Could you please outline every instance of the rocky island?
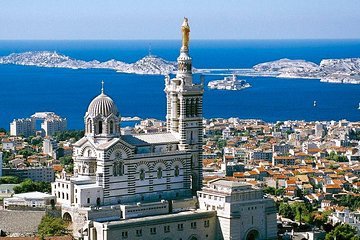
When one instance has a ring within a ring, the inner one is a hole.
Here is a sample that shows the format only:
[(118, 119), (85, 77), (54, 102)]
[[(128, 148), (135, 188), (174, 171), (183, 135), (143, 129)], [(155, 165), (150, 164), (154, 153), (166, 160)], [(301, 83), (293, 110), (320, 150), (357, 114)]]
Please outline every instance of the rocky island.
[(266, 75), (273, 74), (277, 77), (282, 78), (299, 78), (320, 79), (321, 82), (341, 83), (356, 84), (360, 84), (360, 58), (347, 58), (343, 59), (325, 59), (321, 61), (319, 65), (315, 63), (303, 60), (298, 60), (282, 59), (270, 62), (258, 64), (253, 67), (253, 70), (260, 75)]
[(75, 59), (65, 55), (50, 51), (36, 51), (32, 52), (14, 53), (7, 56), (0, 57), (0, 64), (11, 64), (29, 66), (56, 68), (85, 69), (97, 68), (102, 69), (111, 69), (122, 73), (145, 74), (154, 74), (163, 75), (173, 73), (177, 70), (177, 64), (174, 62), (167, 61), (159, 57), (152, 55), (148, 55), (134, 63), (127, 63), (113, 59), (108, 61), (102, 62), (97, 60), (87, 61)]
[(208, 84), (209, 89), (228, 90), (240, 90), (251, 87), (251, 85), (244, 80), (237, 80), (236, 75), (232, 75), (231, 77), (226, 77), (222, 80), (218, 80), (210, 81)]

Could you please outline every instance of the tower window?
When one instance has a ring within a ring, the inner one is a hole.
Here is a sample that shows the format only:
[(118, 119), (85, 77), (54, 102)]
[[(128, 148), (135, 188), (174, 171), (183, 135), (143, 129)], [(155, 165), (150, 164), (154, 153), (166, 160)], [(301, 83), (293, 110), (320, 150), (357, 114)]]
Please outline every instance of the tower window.
[(98, 134), (102, 134), (103, 130), (103, 125), (102, 121), (98, 121)]
[(195, 110), (194, 108), (195, 112), (196, 117), (198, 114), (199, 101), (198, 97), (195, 102)]
[(87, 124), (87, 129), (88, 133), (92, 133), (92, 123), (91, 119), (88, 119)]
[(188, 117), (190, 114), (190, 110), (189, 99), (186, 99), (185, 107), (186, 109), (186, 116)]
[(114, 123), (115, 122), (111, 121), (109, 123), (109, 133), (112, 134), (114, 133)]

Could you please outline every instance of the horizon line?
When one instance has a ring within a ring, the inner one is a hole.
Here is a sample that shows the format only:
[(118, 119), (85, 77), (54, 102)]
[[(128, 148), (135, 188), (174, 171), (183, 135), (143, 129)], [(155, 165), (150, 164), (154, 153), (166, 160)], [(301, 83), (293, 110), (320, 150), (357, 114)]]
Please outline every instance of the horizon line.
[[(300, 40), (309, 41), (314, 40), (327, 41), (336, 40), (336, 41), (340, 40), (344, 41), (353, 40), (360, 40), (360, 36), (359, 38), (240, 38), (242, 39), (231, 38), (227, 39), (217, 38), (210, 39), (206, 38), (199, 38), (191, 39), (191, 41), (279, 41)], [(0, 39), (0, 41), (180, 41), (182, 40), (177, 38), (159, 39), (148, 39), (144, 38), (124, 39), (111, 39), (113, 38), (105, 39), (100, 39), (102, 38), (96, 39), (83, 38), (75, 39), (47, 39), (43, 38), (45, 39)]]

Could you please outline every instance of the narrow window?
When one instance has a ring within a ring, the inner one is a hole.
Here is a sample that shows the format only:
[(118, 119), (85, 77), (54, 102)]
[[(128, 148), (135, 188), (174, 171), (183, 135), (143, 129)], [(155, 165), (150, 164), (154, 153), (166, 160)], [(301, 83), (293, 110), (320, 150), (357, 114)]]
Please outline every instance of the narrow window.
[(179, 166), (175, 166), (175, 168), (174, 173), (175, 177), (179, 176)]
[(160, 166), (157, 171), (157, 177), (158, 179), (162, 178), (162, 169)]
[(145, 178), (145, 171), (146, 170), (142, 169), (140, 171), (140, 180), (144, 180)]
[(119, 162), (118, 165), (118, 175), (121, 176), (124, 174), (124, 167), (122, 162)]
[(109, 133), (112, 134), (114, 133), (114, 124), (112, 120), (109, 122)]
[(198, 113), (199, 101), (198, 97), (195, 102), (195, 114), (197, 117)]
[(117, 167), (118, 163), (115, 162), (113, 166), (113, 175), (116, 176), (117, 176)]
[(99, 121), (98, 124), (98, 134), (102, 134), (103, 130), (103, 126), (102, 121)]

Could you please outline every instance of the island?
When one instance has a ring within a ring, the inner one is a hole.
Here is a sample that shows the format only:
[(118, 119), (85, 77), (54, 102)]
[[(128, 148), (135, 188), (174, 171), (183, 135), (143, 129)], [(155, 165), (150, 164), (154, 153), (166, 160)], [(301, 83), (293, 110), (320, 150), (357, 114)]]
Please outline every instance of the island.
[(320, 79), (321, 82), (340, 83), (356, 84), (360, 84), (360, 58), (346, 58), (344, 59), (323, 59), (318, 66), (316, 63), (303, 60), (298, 60), (282, 59), (274, 61), (258, 64), (253, 67), (254, 72), (259, 76), (267, 76), (270, 74), (280, 78), (292, 78), (315, 79)]
[(242, 90), (251, 87), (251, 85), (244, 80), (239, 80), (235, 77), (237, 76), (233, 74), (232, 76), (228, 77), (226, 77), (222, 80), (215, 80), (211, 81), (208, 83), (208, 87), (209, 89), (228, 90)]
[(28, 66), (32, 66), (54, 68), (84, 69), (90, 69), (94, 68), (101, 69), (110, 69), (122, 73), (160, 75), (164, 75), (176, 72), (177, 68), (177, 64), (174, 62), (168, 61), (154, 55), (150, 54), (139, 60), (134, 63), (127, 63), (113, 59), (103, 62), (97, 60), (87, 61), (75, 59), (65, 55), (52, 51), (30, 51), (32, 52), (14, 53), (7, 56), (0, 57), (0, 64), (10, 64)]

